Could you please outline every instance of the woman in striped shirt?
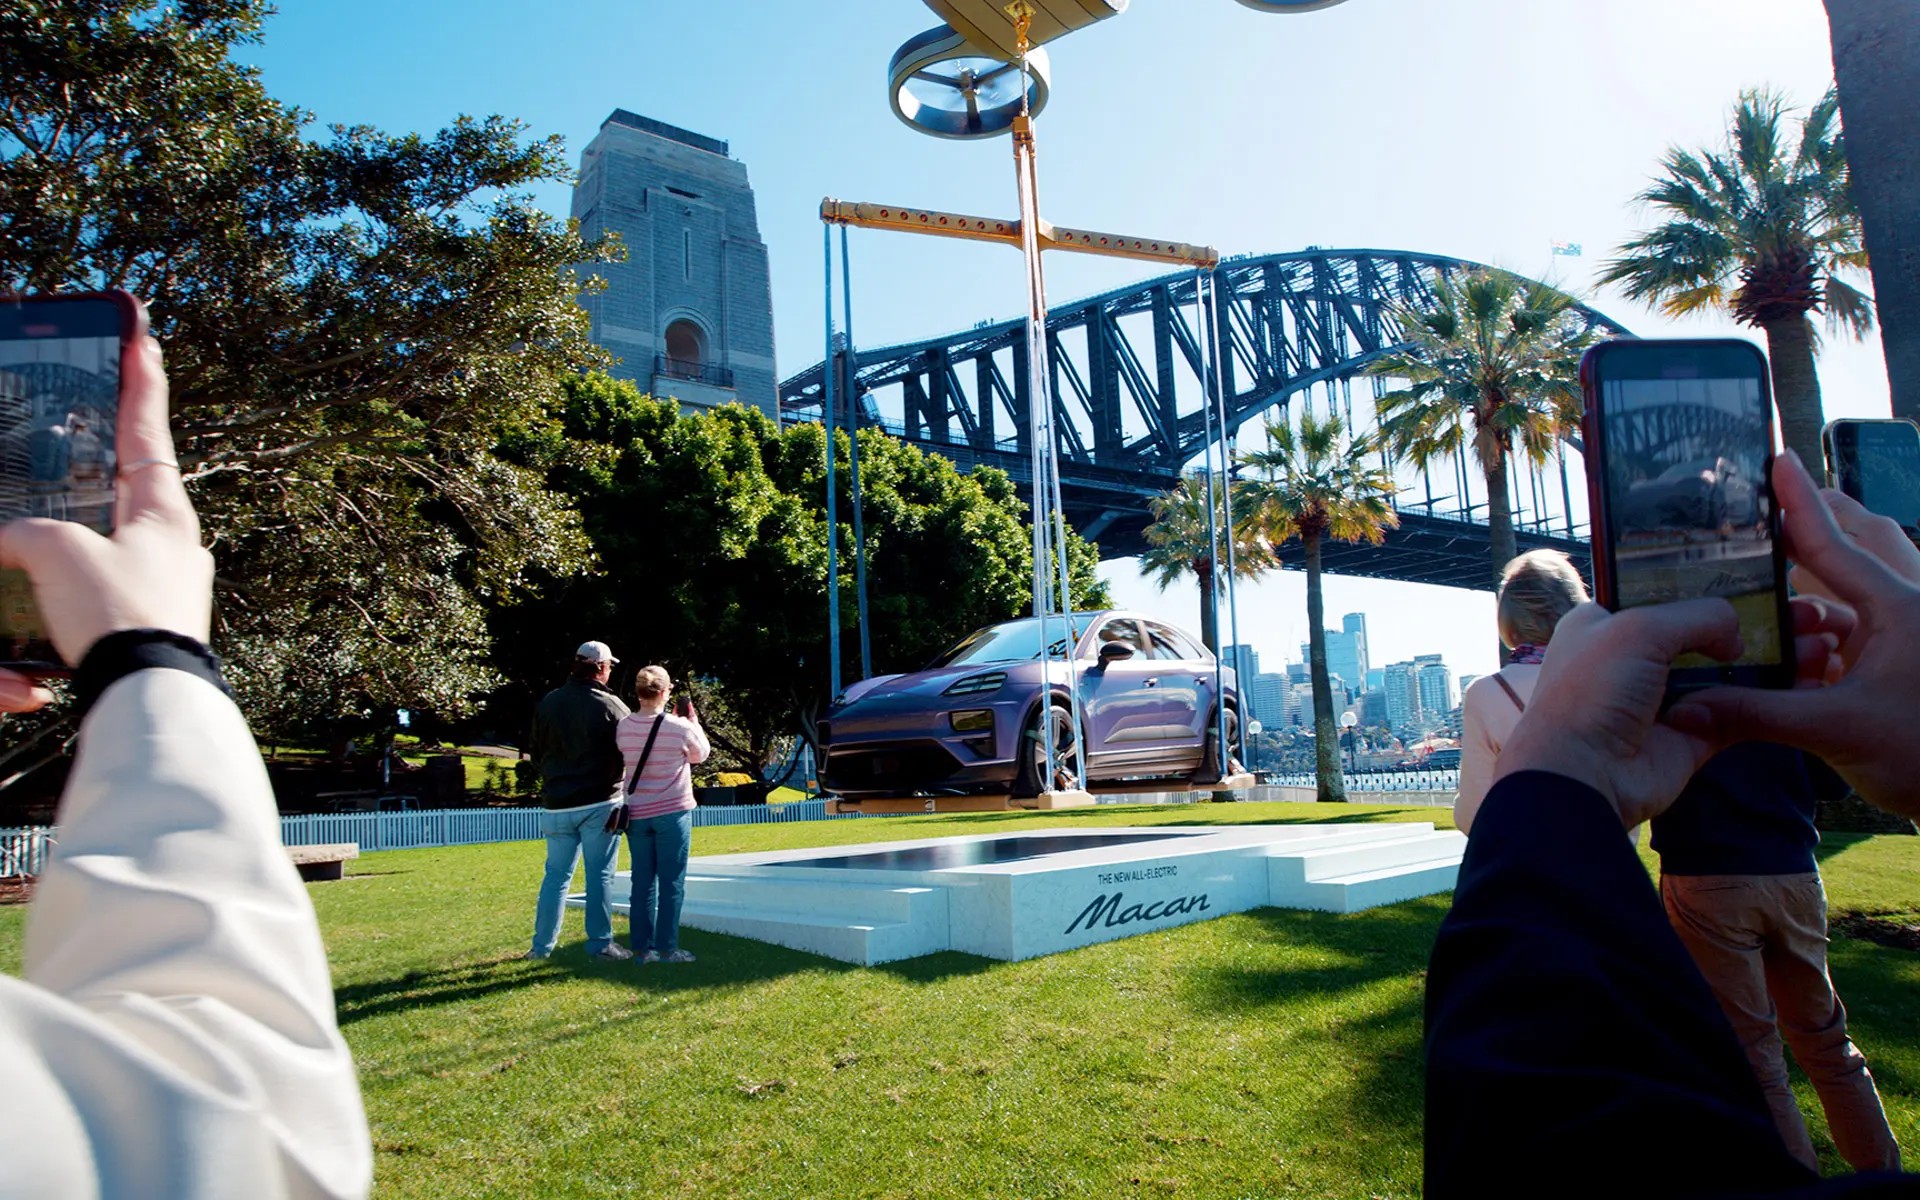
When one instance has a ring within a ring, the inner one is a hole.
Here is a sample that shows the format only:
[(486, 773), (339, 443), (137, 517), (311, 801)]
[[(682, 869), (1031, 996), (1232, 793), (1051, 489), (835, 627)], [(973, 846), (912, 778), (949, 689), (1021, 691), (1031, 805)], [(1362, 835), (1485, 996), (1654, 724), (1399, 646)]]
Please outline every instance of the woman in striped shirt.
[(629, 918), (631, 947), (639, 963), (695, 961), (693, 954), (678, 947), (677, 940), (689, 855), (694, 801), (690, 766), (706, 761), (711, 748), (690, 700), (682, 702), (679, 715), (666, 712), (672, 681), (663, 667), (649, 664), (636, 678), (636, 709), (617, 726), (616, 738), (625, 763), (626, 799), (630, 820), (628, 839), (632, 868)]

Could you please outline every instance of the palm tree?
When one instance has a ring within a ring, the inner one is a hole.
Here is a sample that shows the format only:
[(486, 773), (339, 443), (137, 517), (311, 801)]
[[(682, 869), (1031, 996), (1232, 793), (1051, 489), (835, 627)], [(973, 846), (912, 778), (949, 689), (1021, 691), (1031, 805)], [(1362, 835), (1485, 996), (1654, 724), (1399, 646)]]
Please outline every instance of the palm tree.
[(1722, 151), (1669, 149), (1662, 164), (1665, 173), (1636, 198), (1664, 216), (1664, 223), (1622, 246), (1601, 272), (1601, 282), (1620, 284), (1631, 299), (1660, 302), (1661, 311), (1676, 316), (1718, 308), (1765, 332), (1784, 441), (1810, 465), (1821, 462), (1822, 399), (1814, 364), (1818, 338), (1808, 314), (1823, 310), (1829, 329), (1864, 337), (1873, 327), (1872, 300), (1840, 276), (1868, 267), (1859, 218), (1849, 192), (1849, 168), (1842, 143), (1836, 94), (1832, 89), (1801, 120), (1797, 139), (1786, 134), (1786, 100), (1770, 91), (1748, 90), (1736, 103), (1726, 146)]
[(1395, 312), (1404, 346), (1369, 365), (1367, 374), (1400, 377), (1407, 385), (1375, 402), (1383, 441), (1395, 454), (1423, 468), (1470, 445), (1485, 479), (1493, 582), (1517, 552), (1509, 493), (1509, 465), (1517, 451), (1536, 467), (1546, 462), (1562, 438), (1578, 430), (1581, 414), (1578, 359), (1595, 336), (1578, 315), (1575, 299), (1556, 289), (1500, 270), (1482, 268), (1437, 278), (1433, 305), (1428, 309), (1402, 308)]
[(1318, 800), (1343, 801), (1345, 797), (1326, 659), (1321, 547), (1327, 541), (1382, 543), (1387, 530), (1400, 522), (1390, 502), (1396, 488), (1390, 472), (1377, 465), (1378, 446), (1371, 437), (1345, 439), (1343, 425), (1337, 414), (1317, 420), (1310, 411), (1300, 413), (1298, 434), (1283, 420), (1267, 423), (1268, 449), (1240, 454), (1240, 461), (1265, 476), (1246, 484), (1269, 540), (1276, 546), (1296, 537), (1302, 542), (1306, 561), (1310, 675), (1313, 692)]
[(1920, 110), (1920, 12), (1911, 5), (1888, 4), (1878, 0), (1826, 0), (1837, 89), (1845, 129), (1850, 191), (1860, 213), (1865, 246), (1871, 254), (1871, 272), (1895, 416), (1920, 419), (1920, 186), (1920, 143), (1912, 135), (1913, 114)]
[[(1222, 582), (1214, 566), (1214, 542), (1210, 535), (1208, 516), (1209, 483), (1205, 475), (1187, 475), (1171, 492), (1148, 500), (1154, 522), (1143, 532), (1149, 548), (1139, 559), (1142, 574), (1152, 577), (1161, 592), (1190, 572), (1200, 583), (1202, 637), (1209, 651), (1219, 653), (1215, 631), (1215, 602)], [(1235, 483), (1231, 507), (1234, 513), (1233, 562), (1235, 578), (1248, 581), (1277, 563), (1253, 513), (1251, 505), (1240, 499), (1242, 485)], [(1217, 491), (1213, 526), (1224, 554), (1226, 546), (1227, 529), (1225, 496)]]

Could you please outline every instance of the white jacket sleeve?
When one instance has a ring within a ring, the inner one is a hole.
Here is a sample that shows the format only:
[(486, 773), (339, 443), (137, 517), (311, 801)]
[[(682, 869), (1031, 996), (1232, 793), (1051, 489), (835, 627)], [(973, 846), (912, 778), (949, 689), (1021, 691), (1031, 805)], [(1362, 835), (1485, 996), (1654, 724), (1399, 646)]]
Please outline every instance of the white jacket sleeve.
[(108, 688), (82, 726), (79, 753), (62, 802), (58, 846), (42, 878), (27, 922), (24, 980), (0, 977), (0, 1197), (344, 1197), (366, 1195), (372, 1182), (370, 1142), (353, 1063), (339, 1032), (322, 942), (309, 898), (280, 841), (276, 809), (258, 750), (235, 705), (210, 684), (184, 672), (151, 668), (125, 677)]

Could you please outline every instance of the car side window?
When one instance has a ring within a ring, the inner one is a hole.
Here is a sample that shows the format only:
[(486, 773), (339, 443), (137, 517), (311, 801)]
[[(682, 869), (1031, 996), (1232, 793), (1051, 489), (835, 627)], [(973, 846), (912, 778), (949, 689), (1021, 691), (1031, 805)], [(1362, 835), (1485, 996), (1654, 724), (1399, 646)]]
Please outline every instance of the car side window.
[(1140, 657), (1149, 657), (1148, 651), (1133, 620), (1125, 618), (1117, 618), (1109, 621), (1101, 628), (1096, 645), (1096, 654), (1100, 645), (1116, 641), (1131, 646)]
[(1205, 658), (1204, 654), (1181, 634), (1169, 627), (1152, 622), (1144, 622), (1154, 648), (1153, 657), (1166, 660), (1199, 660)]

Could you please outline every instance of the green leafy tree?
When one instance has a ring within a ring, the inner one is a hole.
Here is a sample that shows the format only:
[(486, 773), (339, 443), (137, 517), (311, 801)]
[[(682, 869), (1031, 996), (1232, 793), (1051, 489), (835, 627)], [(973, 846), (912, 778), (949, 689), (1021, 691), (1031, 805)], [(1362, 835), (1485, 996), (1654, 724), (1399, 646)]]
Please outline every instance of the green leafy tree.
[(1310, 676), (1313, 694), (1318, 800), (1342, 802), (1345, 797), (1326, 655), (1322, 570), (1322, 552), (1326, 541), (1378, 543), (1400, 522), (1391, 502), (1396, 488), (1390, 473), (1377, 465), (1378, 447), (1370, 437), (1348, 438), (1337, 414), (1322, 419), (1305, 410), (1300, 414), (1298, 432), (1283, 420), (1267, 423), (1268, 449), (1240, 454), (1239, 459), (1262, 476), (1246, 483), (1267, 538), (1276, 545), (1297, 538), (1302, 543), (1306, 565)]
[(601, 254), (537, 208), (520, 189), (569, 176), (557, 139), (529, 140), (511, 120), (461, 118), (435, 136), (388, 136), (360, 126), (309, 139), (306, 115), (273, 99), (231, 52), (259, 40), (267, 6), (259, 0), (49, 0), (0, 10), (0, 290), (126, 288), (146, 298), (168, 355), (181, 463), (220, 568), (216, 636), (250, 716), (279, 730), (378, 722), (397, 705), (459, 715), (492, 683), (484, 610), (526, 587), (534, 567), (556, 576), (585, 566), (590, 548), (570, 511), (535, 472), (493, 453), (504, 434), (543, 422), (560, 378), (598, 360), (586, 337), (572, 266)]
[(1168, 493), (1148, 500), (1153, 521), (1143, 533), (1149, 548), (1138, 558), (1142, 574), (1151, 578), (1162, 592), (1191, 573), (1199, 584), (1201, 636), (1209, 651), (1220, 653), (1215, 629), (1217, 600), (1224, 585), (1224, 563), (1216, 564), (1216, 546), (1224, 553), (1229, 535), (1227, 509), (1232, 507), (1232, 542), (1234, 577), (1248, 581), (1278, 564), (1274, 553), (1239, 481), (1231, 483), (1231, 504), (1216, 482), (1213, 524), (1208, 521), (1209, 483), (1205, 475), (1187, 475)]
[(1845, 128), (1850, 193), (1860, 213), (1864, 246), (1871, 256), (1871, 273), (1895, 416), (1920, 420), (1920, 185), (1920, 144), (1913, 136), (1914, 113), (1920, 112), (1920, 13), (1912, 6), (1877, 0), (1826, 0), (1837, 92)]
[(1497, 269), (1455, 272), (1437, 280), (1431, 308), (1402, 308), (1395, 313), (1404, 346), (1369, 365), (1367, 374), (1400, 378), (1405, 384), (1376, 401), (1382, 440), (1394, 455), (1421, 467), (1470, 450), (1482, 470), (1487, 496), (1492, 581), (1516, 553), (1508, 472), (1516, 457), (1535, 466), (1547, 462), (1560, 440), (1579, 429), (1582, 408), (1577, 363), (1593, 337), (1578, 317), (1575, 299), (1551, 287)]
[(1769, 91), (1749, 90), (1735, 104), (1726, 144), (1721, 150), (1669, 149), (1662, 162), (1663, 175), (1636, 198), (1663, 218), (1660, 225), (1621, 246), (1599, 276), (1639, 301), (1659, 301), (1662, 312), (1677, 316), (1717, 309), (1765, 332), (1784, 441), (1808, 463), (1820, 463), (1823, 413), (1815, 360), (1819, 339), (1809, 314), (1823, 312), (1829, 329), (1862, 338), (1873, 328), (1873, 301), (1843, 277), (1868, 267), (1859, 216), (1852, 199), (1836, 94), (1832, 90), (1790, 131), (1785, 98)]
[[(779, 756), (791, 734), (809, 732), (828, 682), (825, 433), (817, 423), (778, 428), (760, 412), (733, 405), (682, 417), (673, 402), (642, 397), (631, 383), (593, 374), (568, 381), (558, 423), (517, 435), (503, 452), (545, 475), (551, 486), (576, 504), (599, 557), (600, 571), (560, 577), (495, 618), (502, 667), (515, 683), (498, 695), (489, 716), (506, 731), (520, 727), (538, 693), (551, 685), (571, 648), (588, 637), (607, 639), (624, 661), (622, 677), (649, 661), (661, 662), (695, 686), (727, 765), (757, 772)], [(874, 663), (879, 672), (910, 671), (973, 628), (1022, 615), (1030, 609), (1030, 538), (1018, 493), (1002, 471), (958, 472), (951, 462), (868, 428), (860, 436)], [(852, 576), (850, 443), (843, 432), (835, 440), (839, 495), (844, 668), (857, 664), (857, 618)], [(1098, 552), (1075, 537), (1069, 546), (1075, 602), (1090, 607), (1109, 603), (1094, 573)]]

